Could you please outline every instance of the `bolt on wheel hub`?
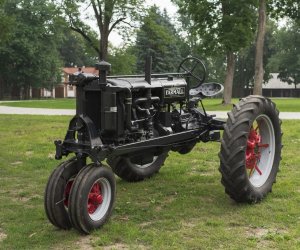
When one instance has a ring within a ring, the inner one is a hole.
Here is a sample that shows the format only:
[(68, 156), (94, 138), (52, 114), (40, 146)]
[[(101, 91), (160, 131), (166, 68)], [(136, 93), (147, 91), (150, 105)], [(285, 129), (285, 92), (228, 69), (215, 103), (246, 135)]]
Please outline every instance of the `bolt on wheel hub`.
[(275, 140), (274, 129), (271, 121), (269, 117), (263, 114), (255, 119), (251, 127), (248, 135), (245, 156), (245, 163), (249, 180), (254, 187), (260, 187), (265, 184), (271, 172), (273, 164), (275, 151)]
[(103, 197), (101, 193), (101, 189), (99, 183), (95, 183), (97, 184), (94, 184), (88, 196), (88, 210), (89, 214), (93, 214), (102, 203), (103, 201)]
[(250, 171), (250, 177), (253, 172), (253, 170), (256, 170), (261, 176), (263, 172), (259, 169), (258, 164), (260, 162), (261, 156), (261, 149), (264, 148), (268, 148), (270, 144), (263, 144), (261, 143), (262, 139), (260, 134), (258, 132), (258, 125), (255, 130), (252, 126), (248, 136), (246, 154), (246, 168), (251, 170)]

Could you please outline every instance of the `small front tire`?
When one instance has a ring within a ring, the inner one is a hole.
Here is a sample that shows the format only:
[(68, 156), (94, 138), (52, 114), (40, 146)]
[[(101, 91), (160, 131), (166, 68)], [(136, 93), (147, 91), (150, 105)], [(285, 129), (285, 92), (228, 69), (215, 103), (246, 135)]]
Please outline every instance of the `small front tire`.
[(85, 165), (85, 161), (83, 162), (79, 160), (78, 161), (75, 157), (71, 159), (61, 163), (52, 173), (48, 180), (45, 191), (44, 198), (44, 204), (45, 210), (47, 217), (52, 224), (57, 227), (61, 229), (70, 229), (72, 226), (68, 214), (68, 200), (71, 187), (74, 179), (81, 168)]
[(116, 186), (114, 174), (109, 168), (102, 166), (98, 166), (95, 164), (90, 164), (78, 174), (74, 182), (69, 199), (69, 215), (73, 226), (79, 231), (85, 234), (88, 234), (92, 231), (99, 228), (107, 222), (112, 212), (116, 194)]

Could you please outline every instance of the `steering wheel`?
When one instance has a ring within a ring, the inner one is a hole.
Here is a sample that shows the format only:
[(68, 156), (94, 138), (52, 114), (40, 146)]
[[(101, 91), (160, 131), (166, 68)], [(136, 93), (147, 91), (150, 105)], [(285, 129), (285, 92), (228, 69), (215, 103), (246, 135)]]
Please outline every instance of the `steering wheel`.
[(183, 59), (180, 64), (178, 68), (178, 72), (180, 72), (182, 70), (189, 76), (191, 76), (197, 82), (196, 86), (193, 86), (193, 88), (198, 86), (202, 84), (205, 80), (206, 76), (206, 68), (203, 62), (199, 59), (195, 57), (186, 57), (188, 58)]

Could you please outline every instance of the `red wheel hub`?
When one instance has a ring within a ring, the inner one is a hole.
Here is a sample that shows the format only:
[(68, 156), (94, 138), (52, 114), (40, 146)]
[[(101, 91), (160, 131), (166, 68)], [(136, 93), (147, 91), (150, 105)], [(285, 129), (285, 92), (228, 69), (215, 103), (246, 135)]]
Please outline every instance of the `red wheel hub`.
[(68, 207), (69, 197), (71, 189), (72, 186), (74, 181), (73, 180), (69, 180), (67, 184), (64, 191), (64, 203), (65, 207)]
[(261, 148), (265, 148), (269, 147), (269, 144), (262, 144), (261, 141), (261, 136), (258, 132), (258, 126), (255, 130), (252, 126), (248, 136), (246, 154), (246, 168), (251, 170), (250, 171), (250, 175), (253, 173), (254, 169), (262, 176), (262, 172), (258, 167), (261, 157)]
[(88, 205), (88, 210), (89, 214), (93, 214), (96, 210), (102, 203), (103, 201), (103, 197), (101, 193), (101, 188), (99, 183), (95, 183), (97, 184), (94, 184), (88, 196), (88, 202), (87, 207)]

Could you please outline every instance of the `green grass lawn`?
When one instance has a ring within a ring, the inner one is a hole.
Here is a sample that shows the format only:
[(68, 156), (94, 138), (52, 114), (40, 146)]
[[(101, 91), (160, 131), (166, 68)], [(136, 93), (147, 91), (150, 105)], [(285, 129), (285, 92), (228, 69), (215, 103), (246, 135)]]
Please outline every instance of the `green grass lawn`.
[(220, 143), (199, 143), (190, 154), (182, 155), (171, 153), (159, 174), (148, 180), (138, 183), (130, 183), (117, 179), (117, 198), (114, 211), (110, 221), (99, 230), (88, 236), (82, 236), (74, 230), (66, 231), (56, 229), (46, 218), (43, 205), (43, 193), (49, 175), (59, 162), (54, 159), (54, 149), (53, 140), (64, 136), (70, 117), (23, 116), (13, 115), (0, 115), (0, 249), (87, 249), (91, 247), (99, 249), (259, 249), (300, 249), (300, 170), (299, 166), (300, 158), (299, 150), (300, 146), (300, 123), (296, 121), (283, 121), (284, 138), (283, 159), (281, 163), (281, 170), (278, 174), (277, 182), (273, 187), (273, 192), (261, 203), (254, 205), (234, 203), (224, 192), (224, 187), (220, 184), (219, 161), (217, 155)]
[[(300, 112), (300, 98), (271, 98), (276, 104), (278, 109), (282, 112)], [(204, 99), (203, 102), (204, 106), (208, 111), (219, 110), (227, 111), (231, 110), (232, 106), (230, 105), (225, 106), (221, 104), (222, 99)], [(234, 104), (238, 103), (239, 99), (234, 98), (236, 99), (232, 99), (232, 103)]]
[[(10, 106), (15, 107), (19, 107), (42, 108), (65, 109), (75, 109), (75, 99), (47, 99), (45, 100), (34, 100), (15, 102), (8, 102), (0, 103), (0, 105)], [(282, 112), (300, 112), (300, 98), (290, 98), (288, 99), (276, 98), (271, 99), (277, 104), (278, 109)], [(217, 111), (215, 110), (228, 111), (232, 109), (232, 105), (225, 106), (221, 105), (221, 99), (203, 99), (203, 103), (207, 111)], [(236, 103), (240, 100), (236, 99), (232, 99), (232, 103)]]
[(51, 99), (35, 100), (18, 101), (14, 102), (14, 101), (0, 103), (0, 105), (4, 106), (17, 107), (36, 108), (41, 108), (60, 109), (75, 109), (75, 99), (73, 98), (59, 98), (55, 99)]

